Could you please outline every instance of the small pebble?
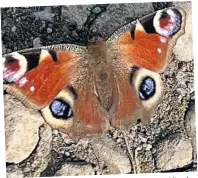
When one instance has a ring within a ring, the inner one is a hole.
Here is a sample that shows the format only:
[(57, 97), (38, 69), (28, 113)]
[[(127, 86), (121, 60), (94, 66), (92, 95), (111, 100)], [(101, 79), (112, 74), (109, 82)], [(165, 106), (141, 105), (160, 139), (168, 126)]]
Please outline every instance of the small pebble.
[(47, 33), (52, 33), (52, 29), (51, 28), (47, 28)]
[(101, 8), (100, 7), (96, 7), (91, 11), (96, 14), (97, 14), (101, 12)]
[(13, 26), (11, 30), (12, 32), (16, 32), (16, 28), (17, 30), (16, 26)]

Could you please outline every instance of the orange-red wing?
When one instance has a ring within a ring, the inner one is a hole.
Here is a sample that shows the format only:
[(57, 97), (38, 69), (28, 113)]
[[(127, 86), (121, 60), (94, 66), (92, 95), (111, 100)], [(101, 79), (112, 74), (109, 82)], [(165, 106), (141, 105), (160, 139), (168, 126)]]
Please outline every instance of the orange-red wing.
[[(15, 83), (7, 84), (5, 87), (8, 92), (14, 95), (20, 99), (26, 104), (36, 108), (40, 109), (44, 107), (49, 104), (64, 87), (69, 85), (71, 79), (74, 74), (75, 76), (76, 68), (76, 63), (78, 60), (79, 56), (74, 53), (63, 52), (60, 51), (56, 53), (58, 61), (54, 61), (51, 55), (47, 55), (39, 59), (39, 65), (32, 69), (33, 70), (28, 71), (22, 76), (15, 81)], [(13, 71), (9, 72), (12, 73)]]
[(160, 72), (164, 71), (171, 58), (172, 54), (173, 48), (178, 38), (184, 33), (185, 19), (185, 12), (181, 9), (173, 8), (168, 9), (160, 10), (137, 21), (127, 25), (123, 27), (117, 31), (111, 36), (107, 42), (112, 50), (112, 52), (116, 54), (120, 59), (125, 61), (130, 67), (134, 65), (151, 70), (155, 72)]
[(157, 34), (147, 34), (145, 31), (137, 30), (135, 32), (135, 40), (132, 39), (130, 33), (128, 32), (124, 34), (121, 38), (118, 43), (121, 54), (121, 55), (126, 61), (129, 65), (132, 64), (154, 71), (159, 71), (163, 69), (163, 68), (167, 63), (168, 62), (166, 58), (167, 53), (168, 49), (168, 40), (167, 38)]
[[(94, 91), (94, 82), (91, 73), (88, 68), (84, 68), (83, 64), (87, 63), (86, 53), (76, 53), (71, 51), (57, 50), (51, 51), (42, 49), (39, 55), (30, 52), (29, 54), (17, 53), (12, 54), (5, 57), (4, 68), (4, 76), (5, 90), (9, 93), (15, 96), (27, 106), (40, 110), (47, 123), (52, 127), (70, 135), (72, 137), (83, 138), (81, 137), (102, 133), (109, 128), (109, 120), (107, 112), (100, 105)], [(67, 112), (63, 109), (67, 107), (71, 108), (72, 114), (66, 114), (71, 115), (67, 118), (63, 113), (62, 117), (57, 117), (63, 112)], [(52, 104), (55, 100), (62, 101), (58, 105), (54, 104), (52, 109)]]

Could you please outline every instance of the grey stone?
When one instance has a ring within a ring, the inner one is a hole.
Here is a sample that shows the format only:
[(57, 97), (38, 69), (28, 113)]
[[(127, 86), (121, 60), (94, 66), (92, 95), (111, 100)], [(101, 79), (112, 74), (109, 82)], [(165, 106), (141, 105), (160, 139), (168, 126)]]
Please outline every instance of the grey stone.
[(100, 7), (96, 7), (91, 11), (94, 12), (96, 14), (100, 13), (101, 12), (101, 8)]
[(42, 40), (38, 37), (34, 39), (33, 42), (33, 47), (37, 48), (35, 47), (41, 47), (42, 46), (41, 41)]
[(52, 22), (53, 21), (52, 17), (55, 15), (51, 12), (51, 7), (45, 7), (43, 11), (33, 12), (35, 13), (33, 13), (36, 18), (39, 19), (48, 21)]
[(105, 36), (109, 36), (110, 35), (116, 30), (127, 23), (131, 22), (132, 20), (136, 20), (136, 19), (148, 14), (154, 11), (153, 7), (151, 3), (137, 4), (139, 3), (134, 3), (132, 4), (110, 4), (107, 8), (107, 10), (103, 13), (96, 19), (91, 27), (91, 30), (97, 33), (101, 34)]
[(16, 26), (13, 26), (11, 30), (12, 32), (16, 32), (16, 28), (17, 30)]
[(8, 166), (6, 169), (7, 173), (7, 178), (24, 178), (24, 177), (23, 173), (21, 169), (14, 165), (10, 165), (12, 166)]
[[(5, 95), (5, 112), (6, 134), (6, 161), (13, 163), (19, 163), (23, 161), (20, 165), (20, 169), (16, 167), (17, 168), (9, 168), (10, 176), (18, 176), (18, 173), (22, 171), (26, 176), (33, 177), (37, 177), (47, 168), (48, 164), (51, 159), (51, 153), (52, 145), (51, 147), (52, 135), (52, 131), (51, 127), (46, 124), (43, 120), (41, 116), (35, 111), (27, 108), (23, 106), (21, 102), (16, 99), (12, 96), (8, 95)], [(34, 153), (32, 152), (34, 149)]]
[(47, 28), (47, 33), (52, 33), (52, 29), (51, 28)]
[(26, 108), (23, 104), (12, 96), (8, 95), (4, 95), (5, 117), (5, 121), (6, 143), (6, 161), (12, 163), (19, 163), (28, 157), (29, 157), (32, 152), (35, 148), (38, 143), (39, 139), (39, 127), (43, 125), (44, 124), (44, 120), (43, 119), (37, 111), (30, 109)]
[(94, 169), (93, 169), (91, 165), (82, 165), (70, 164), (66, 164), (62, 166), (62, 168), (55, 173), (55, 176), (82, 176), (95, 175)]
[(75, 22), (77, 26), (78, 29), (82, 28), (83, 24), (86, 22), (87, 18), (90, 13), (90, 11), (88, 9), (92, 7), (92, 5), (77, 5), (75, 6), (72, 5), (68, 6), (63, 6), (62, 9), (62, 16), (64, 20), (65, 18), (65, 22), (69, 21), (71, 24), (71, 22)]
[[(151, 173), (153, 172), (155, 167), (154, 165), (154, 161), (152, 153), (150, 150), (144, 150), (140, 151), (140, 150), (136, 149), (134, 153), (135, 153), (134, 156), (135, 154), (135, 159), (134, 163), (137, 165), (133, 166), (134, 167), (136, 172), (134, 173)], [(140, 152), (139, 154), (139, 150)]]
[(46, 124), (45, 124), (40, 128), (39, 133), (39, 135), (40, 139), (38, 144), (33, 155), (30, 156), (27, 160), (27, 162), (31, 162), (31, 164), (27, 164), (26, 167), (23, 168), (23, 170), (26, 174), (27, 177), (40, 177), (42, 172), (46, 169), (48, 165), (51, 160), (52, 140), (52, 130), (50, 126)]
[(193, 150), (194, 163), (195, 162), (197, 162), (197, 156), (196, 141), (196, 124), (195, 109), (195, 103), (192, 103), (192, 104), (188, 110), (185, 118), (185, 125), (187, 132), (188, 135), (191, 139)]
[(97, 137), (92, 139), (91, 142), (93, 148), (96, 155), (97, 155), (98, 159), (104, 161), (104, 163), (107, 167), (109, 171), (110, 174), (120, 174), (129, 173), (131, 170), (131, 164), (129, 159), (125, 153), (118, 147), (117, 147), (116, 143), (109, 139), (109, 138), (102, 136), (101, 137)]
[(2, 54), (6, 54), (6, 49), (4, 44), (2, 42)]
[[(185, 133), (184, 120), (185, 115), (188, 104), (190, 100), (191, 94), (194, 89), (194, 87), (189, 87), (194, 84), (193, 83), (193, 61), (186, 62), (182, 62), (174, 58), (170, 61), (169, 65), (165, 71), (165, 72), (161, 74), (161, 77), (163, 81), (164, 91), (161, 103), (156, 107), (155, 114), (153, 115), (152, 122), (152, 128), (155, 133), (156, 131), (156, 136), (160, 136), (159, 140), (162, 137), (166, 137), (169, 135), (176, 133), (176, 132)], [(192, 85), (186, 85), (187, 83)]]
[(186, 13), (186, 19), (185, 34), (183, 35), (179, 38), (173, 51), (176, 56), (177, 59), (181, 61), (189, 61), (193, 60), (193, 48), (192, 31), (192, 11), (191, 2), (175, 2), (173, 3), (176, 7), (180, 7), (184, 9)]
[(181, 168), (188, 165), (192, 163), (192, 146), (190, 140), (178, 133), (170, 136), (167, 138), (158, 142), (156, 148), (157, 149), (156, 156), (156, 166), (158, 170), (163, 171), (168, 171), (174, 169)]

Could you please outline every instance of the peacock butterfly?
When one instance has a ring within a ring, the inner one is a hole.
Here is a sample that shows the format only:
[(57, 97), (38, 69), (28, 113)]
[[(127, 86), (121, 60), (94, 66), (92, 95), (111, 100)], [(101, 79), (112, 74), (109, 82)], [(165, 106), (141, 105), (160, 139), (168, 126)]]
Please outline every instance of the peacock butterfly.
[(85, 46), (81, 46), (73, 44), (64, 44), (48, 46), (34, 49), (28, 49), (4, 55), (3, 72), (4, 90), (13, 95), (23, 102), (26, 106), (36, 109), (40, 111), (44, 119), (51, 127), (69, 135), (71, 138), (77, 138), (104, 133), (111, 127), (122, 129), (128, 128), (136, 123), (139, 118), (143, 122), (148, 123), (153, 110), (160, 101), (163, 91), (163, 85), (159, 73), (164, 71), (171, 59), (173, 48), (178, 38), (184, 33), (185, 21), (185, 12), (180, 8), (169, 8), (160, 10), (128, 24), (115, 31), (107, 40), (99, 40)]

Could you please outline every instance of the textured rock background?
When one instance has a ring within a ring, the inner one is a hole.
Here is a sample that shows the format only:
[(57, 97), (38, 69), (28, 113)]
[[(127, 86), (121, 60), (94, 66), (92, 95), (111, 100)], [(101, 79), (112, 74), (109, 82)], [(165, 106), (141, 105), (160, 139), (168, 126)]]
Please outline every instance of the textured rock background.
[[(107, 135), (89, 140), (81, 140), (77, 143), (57, 131), (53, 131), (44, 123), (36, 121), (30, 125), (34, 130), (28, 128), (29, 132), (24, 132), (24, 137), (33, 135), (28, 146), (29, 150), (25, 152), (22, 151), (18, 152), (17, 160), (10, 158), (16, 150), (8, 149), (7, 166), (8, 177), (40, 176), (83, 175), (89, 175), (121, 173), (166, 172), (173, 171), (196, 171), (197, 166), (195, 122), (193, 61), (192, 50), (191, 13), (191, 3), (187, 2), (183, 3), (170, 3), (120, 4), (106, 4), (102, 5), (38, 7), (5, 8), (1, 9), (2, 29), (3, 54), (22, 49), (69, 42), (80, 44), (85, 44), (89, 41), (93, 40), (99, 36), (105, 39), (118, 28), (129, 22), (141, 17), (156, 10), (171, 6), (179, 6), (184, 8), (188, 14), (187, 18), (186, 33), (178, 42), (174, 50), (174, 58), (165, 72), (161, 76), (165, 86), (164, 97), (152, 117), (152, 122), (148, 125), (138, 124), (125, 133), (121, 133), (117, 130), (113, 130)], [(11, 117), (5, 117), (6, 131), (6, 144), (12, 148), (16, 147), (17, 142), (13, 142), (11, 138), (15, 138), (13, 132), (23, 126), (29, 126), (24, 116), (19, 117), (18, 111), (26, 112), (31, 115), (27, 118), (33, 118), (40, 117), (37, 112), (24, 108), (18, 100), (18, 110), (13, 104), (14, 98), (5, 93), (5, 114), (16, 112), (16, 115)], [(13, 123), (17, 121), (18, 126), (14, 127)]]

